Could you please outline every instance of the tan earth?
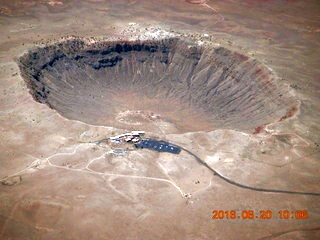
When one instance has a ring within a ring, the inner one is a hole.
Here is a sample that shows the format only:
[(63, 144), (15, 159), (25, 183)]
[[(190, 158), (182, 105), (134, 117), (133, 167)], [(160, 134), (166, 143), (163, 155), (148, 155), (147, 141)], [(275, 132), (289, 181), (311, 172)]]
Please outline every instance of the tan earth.
[[(207, 1), (201, 4), (189, 4), (202, 1), (73, 1), (1, 1), (0, 10), (0, 127), (1, 131), (0, 160), (0, 239), (184, 239), (196, 240), (217, 239), (320, 239), (320, 200), (319, 123), (320, 115), (319, 98), (320, 22), (318, 1), (251, 1)], [(184, 151), (177, 155), (144, 149), (135, 150), (131, 144), (114, 144), (109, 141), (95, 142), (133, 130), (144, 130), (147, 137), (165, 140), (181, 146), (196, 155), (208, 165), (200, 164), (195, 157)], [(155, 46), (169, 39), (178, 39), (178, 43), (166, 51), (147, 49), (140, 52), (113, 50), (105, 56), (101, 53), (114, 43), (140, 43), (144, 46)], [(255, 188), (288, 191), (292, 193), (257, 191), (240, 187), (243, 185)], [(52, 63), (57, 54), (53, 50), (59, 43), (65, 56)], [(116, 148), (129, 148), (124, 155), (116, 155), (111, 151)], [(85, 46), (72, 51), (75, 41), (83, 41)], [(262, 214), (268, 210), (274, 214), (264, 219)], [(209, 168), (232, 182), (226, 181), (214, 174)], [(222, 219), (213, 219), (217, 209)], [(33, 60), (33, 52), (40, 53)], [(229, 214), (235, 210), (235, 219)], [(247, 217), (253, 211), (253, 219)]]

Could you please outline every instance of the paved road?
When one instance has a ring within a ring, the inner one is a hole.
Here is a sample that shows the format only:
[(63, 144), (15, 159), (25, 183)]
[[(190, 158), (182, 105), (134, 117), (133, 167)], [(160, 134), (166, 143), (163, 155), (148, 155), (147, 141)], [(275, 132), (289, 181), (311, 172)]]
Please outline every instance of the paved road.
[(292, 194), (303, 195), (320, 196), (320, 193), (310, 192), (299, 192), (286, 190), (268, 189), (261, 188), (244, 185), (236, 182), (232, 180), (225, 177), (219, 173), (211, 167), (203, 160), (199, 157), (187, 149), (183, 147), (176, 144), (170, 143), (180, 148), (187, 153), (192, 156), (196, 159), (198, 163), (204, 166), (208, 169), (216, 176), (228, 183), (241, 188), (248, 189), (254, 191), (264, 192), (275, 193)]

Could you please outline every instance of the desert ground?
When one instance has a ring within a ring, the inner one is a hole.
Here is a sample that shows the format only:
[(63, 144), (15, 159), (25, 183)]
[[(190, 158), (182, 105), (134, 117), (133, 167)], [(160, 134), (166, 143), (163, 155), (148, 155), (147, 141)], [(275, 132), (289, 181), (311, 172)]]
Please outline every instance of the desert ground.
[[(126, 0), (114, 1), (92, 0), (85, 1), (65, 0), (16, 0), (0, 2), (0, 183), (0, 239), (114, 239), (118, 240), (161, 239), (205, 240), (210, 239), (320, 239), (320, 156), (319, 151), (320, 81), (320, 3), (316, 1), (285, 0), (203, 1), (144, 1)], [(110, 142), (108, 138), (134, 130), (145, 131), (145, 137), (167, 141), (183, 148), (180, 154), (133, 148), (133, 144)], [(272, 212), (272, 217), (262, 218), (261, 212)], [(237, 213), (235, 218), (226, 216), (231, 210)], [(121, 154), (115, 154), (114, 149), (125, 149)], [(246, 215), (250, 210), (255, 215), (251, 218)], [(223, 216), (215, 216), (216, 211), (223, 212)], [(281, 214), (288, 211), (288, 218)]]

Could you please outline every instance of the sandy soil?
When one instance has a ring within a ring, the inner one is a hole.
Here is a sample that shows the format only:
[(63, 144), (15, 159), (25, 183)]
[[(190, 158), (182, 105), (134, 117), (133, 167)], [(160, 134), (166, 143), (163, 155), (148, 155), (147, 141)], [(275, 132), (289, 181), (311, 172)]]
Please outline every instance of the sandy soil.
[[(69, 1), (9, 1), (1, 3), (0, 68), (0, 142), (0, 239), (236, 239), (316, 239), (320, 237), (320, 202), (318, 196), (295, 195), (257, 192), (239, 188), (222, 181), (184, 152), (174, 155), (146, 150), (130, 151), (124, 156), (114, 156), (109, 153), (112, 146), (107, 144), (98, 146), (89, 142), (125, 132), (132, 127), (115, 128), (110, 126), (95, 126), (64, 118), (46, 105), (36, 102), (29, 93), (26, 85), (20, 74), (16, 60), (29, 49), (75, 36), (87, 38), (92, 42), (106, 38), (119, 39), (147, 39), (179, 34), (191, 37), (200, 43), (210, 41), (254, 58), (267, 66), (299, 101), (299, 110), (293, 117), (262, 127), (255, 135), (229, 129), (213, 129), (209, 131), (172, 133), (170, 124), (155, 122), (156, 130), (150, 125), (147, 131), (147, 136), (158, 137), (179, 144), (196, 154), (222, 175), (248, 186), (296, 191), (319, 192), (319, 114), (319, 43), (319, 3), (315, 1), (230, 1), (209, 1), (205, 4), (191, 4), (184, 1)], [(236, 219), (212, 220), (212, 210), (253, 210), (258, 214), (260, 210), (271, 209), (275, 215), (272, 219)], [(308, 210), (309, 219), (279, 219), (279, 210)], [(140, 121), (137, 117), (127, 123)]]

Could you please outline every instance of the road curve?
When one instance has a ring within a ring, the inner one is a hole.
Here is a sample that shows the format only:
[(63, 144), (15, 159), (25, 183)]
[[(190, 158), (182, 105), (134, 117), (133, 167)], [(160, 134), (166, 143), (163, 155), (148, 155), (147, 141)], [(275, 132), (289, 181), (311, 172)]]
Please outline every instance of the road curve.
[(187, 153), (192, 156), (196, 159), (198, 163), (204, 166), (211, 171), (214, 175), (218, 177), (224, 181), (235, 186), (246, 189), (254, 191), (264, 192), (273, 193), (293, 194), (298, 195), (303, 195), (320, 196), (320, 193), (310, 192), (303, 192), (284, 190), (270, 189), (266, 189), (262, 188), (249, 186), (239, 183), (227, 178), (219, 173), (211, 167), (203, 160), (199, 157), (187, 149), (183, 147), (176, 144), (170, 143), (180, 148)]

